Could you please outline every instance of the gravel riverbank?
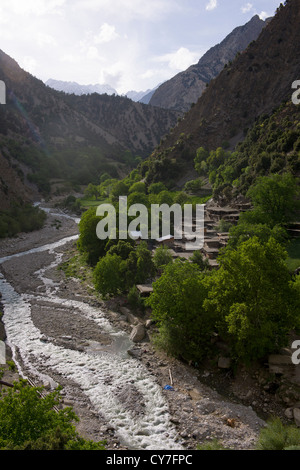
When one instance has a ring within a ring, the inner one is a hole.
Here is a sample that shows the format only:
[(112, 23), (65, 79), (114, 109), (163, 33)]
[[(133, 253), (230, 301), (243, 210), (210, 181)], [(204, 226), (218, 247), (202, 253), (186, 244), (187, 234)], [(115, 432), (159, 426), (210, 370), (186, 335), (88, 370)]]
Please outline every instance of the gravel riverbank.
[[(238, 376), (234, 378), (226, 371), (217, 371), (217, 376), (207, 367), (198, 370), (155, 350), (149, 340), (151, 326), (144, 340), (135, 344), (131, 351), (131, 357), (145, 368), (151, 375), (153, 380), (158, 386), (169, 407), (170, 419), (170, 428), (175, 429), (179, 448), (195, 449), (197, 445), (217, 438), (224, 446), (234, 449), (253, 449), (261, 428), (266, 423), (256, 413), (251, 405), (255, 401), (262, 400), (268, 415), (277, 410), (278, 404), (274, 404), (269, 396), (257, 387), (257, 382), (246, 371), (240, 371)], [(64, 306), (64, 299), (82, 301), (104, 312), (104, 316), (116, 327), (130, 334), (136, 320), (116, 303), (104, 303), (83, 283), (72, 278), (66, 278), (63, 271), (52, 265), (59, 253), (62, 261), (74, 255), (74, 241), (64, 245), (55, 249), (55, 254), (45, 251), (12, 258), (2, 263), (0, 270), (7, 280), (19, 294), (25, 293), (31, 295), (44, 294), (43, 301), (32, 301), (31, 316), (34, 325), (46, 338), (50, 338), (56, 345), (76, 351), (82, 351), (95, 342), (105, 350), (110, 350), (111, 341), (108, 335), (96, 328), (93, 321), (83, 317), (76, 309)], [(39, 371), (49, 376), (63, 387), (62, 395), (64, 400), (64, 405), (72, 405), (80, 420), (78, 430), (84, 437), (95, 440), (106, 440), (108, 449), (126, 449), (131, 448), (119, 439), (118, 432), (106, 417), (95, 410), (91, 401), (78, 384), (53, 371)], [(22, 252), (78, 233), (78, 227), (72, 219), (49, 215), (46, 226), (40, 231), (22, 235), (14, 239), (0, 240), (0, 257)], [(130, 413), (138, 415), (143, 412), (143, 397), (139, 396), (134, 385), (117, 391), (118, 398)], [(62, 304), (55, 307), (44, 299), (47, 290), (56, 287), (56, 296), (62, 298)], [(231, 396), (227, 398), (218, 392), (218, 382), (221, 389), (230, 390)], [(40, 271), (47, 266), (51, 267), (43, 274), (49, 280), (46, 284)], [(173, 389), (167, 391), (164, 387), (172, 383)], [(23, 364), (26, 376), (26, 364)], [(56, 221), (60, 220), (58, 229)], [(10, 371), (8, 377), (12, 378)]]

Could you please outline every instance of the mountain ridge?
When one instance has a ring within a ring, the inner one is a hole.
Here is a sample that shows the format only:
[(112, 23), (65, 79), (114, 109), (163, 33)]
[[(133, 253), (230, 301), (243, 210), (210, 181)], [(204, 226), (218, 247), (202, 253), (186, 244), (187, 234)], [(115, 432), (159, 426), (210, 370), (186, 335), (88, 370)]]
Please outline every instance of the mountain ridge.
[(233, 60), (236, 54), (244, 50), (253, 40), (257, 39), (263, 28), (267, 24), (269, 20), (261, 20), (258, 15), (254, 15), (251, 20), (244, 25), (237, 27), (218, 44), (212, 47), (199, 59), (198, 63), (191, 66), (186, 70), (181, 72), (162, 84), (154, 93), (149, 103), (154, 106), (157, 106), (169, 109), (175, 109), (181, 112), (185, 112), (189, 110), (192, 104), (197, 101), (210, 81), (218, 75), (229, 61)]
[(300, 35), (298, 26), (300, 22), (300, 0), (288, 0), (285, 6), (280, 6), (272, 20), (265, 26), (257, 40), (248, 45), (246, 50), (242, 53), (211, 82), (197, 102), (153, 153), (148, 160), (149, 169), (148, 182), (159, 179), (159, 175), (167, 171), (168, 175), (172, 174), (172, 178), (177, 179), (190, 169), (197, 150), (201, 146), (209, 150), (214, 150), (226, 143), (231, 148), (244, 139), (246, 130), (251, 127), (261, 115), (270, 113), (284, 102), (290, 100), (292, 95), (292, 83), (300, 77), (300, 52), (298, 46), (300, 39)]
[(66, 81), (53, 79), (49, 79), (44, 83), (51, 88), (55, 89), (56, 91), (60, 91), (71, 94), (80, 95), (96, 93), (101, 94), (106, 94), (110, 95), (117, 94), (117, 91), (108, 84), (96, 84), (82, 85), (74, 81)]
[(0, 165), (2, 170), (0, 184), (0, 210), (9, 206), (11, 202), (27, 200), (32, 191), (27, 182), (29, 176), (42, 187), (47, 190), (50, 177), (56, 178), (62, 174), (79, 182), (82, 173), (82, 184), (89, 182), (87, 178), (95, 179), (102, 167), (105, 172), (109, 163), (113, 174), (127, 165), (124, 156), (128, 159), (128, 153), (145, 158), (157, 146), (161, 139), (177, 121), (177, 113), (134, 102), (125, 97), (94, 94), (78, 96), (71, 95), (51, 89), (38, 79), (22, 69), (17, 62), (0, 50), (0, 75), (6, 86), (6, 104), (0, 106)]

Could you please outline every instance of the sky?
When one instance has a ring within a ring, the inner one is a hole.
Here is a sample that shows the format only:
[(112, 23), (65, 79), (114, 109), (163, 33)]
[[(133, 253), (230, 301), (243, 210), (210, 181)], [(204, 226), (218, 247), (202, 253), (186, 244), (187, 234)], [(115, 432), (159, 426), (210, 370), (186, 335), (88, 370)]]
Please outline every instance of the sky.
[(198, 0), (0, 0), (0, 49), (17, 61), (21, 67), (44, 82), (49, 78), (67, 81), (74, 81), (80, 84), (110, 84), (120, 95), (132, 90), (139, 91), (146, 91), (169, 79), (198, 61), (209, 48), (219, 43), (236, 27), (245, 24), (257, 13), (263, 19), (274, 15), (280, 0)]

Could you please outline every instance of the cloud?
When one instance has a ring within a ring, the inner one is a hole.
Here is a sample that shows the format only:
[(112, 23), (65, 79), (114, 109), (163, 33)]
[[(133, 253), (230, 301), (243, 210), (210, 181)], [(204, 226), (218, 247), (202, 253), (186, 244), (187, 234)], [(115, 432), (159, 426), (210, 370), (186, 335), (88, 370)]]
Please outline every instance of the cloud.
[(257, 14), (260, 18), (260, 19), (264, 21), (272, 15), (268, 13), (265, 11), (261, 11), (261, 13), (258, 13), (256, 9), (254, 7), (252, 3), (246, 3), (241, 9), (242, 13), (247, 13), (252, 12), (253, 14)]
[(10, 16), (9, 16), (7, 11), (3, 5), (0, 5), (0, 24), (8, 24), (10, 20)]
[(260, 13), (259, 14), (260, 19), (265, 20), (271, 16), (271, 15), (264, 11), (260, 11), (262, 12)]
[(155, 76), (157, 76), (159, 71), (155, 69), (149, 69), (144, 72), (145, 73), (140, 74), (140, 78), (144, 79), (151, 78)]
[(206, 10), (209, 11), (214, 10), (217, 6), (217, 0), (210, 0), (208, 4), (206, 6)]
[(80, 55), (75, 55), (71, 53), (66, 53), (62, 55), (59, 60), (62, 62), (66, 62), (72, 64), (76, 64), (80, 63), (81, 59)]
[(101, 59), (99, 55), (98, 49), (94, 46), (90, 46), (87, 50), (86, 56), (88, 60), (99, 60)]
[(38, 46), (42, 48), (43, 47), (48, 45), (57, 46), (57, 42), (55, 38), (49, 34), (43, 33), (41, 33), (41, 32), (37, 34), (37, 42)]
[(105, 23), (101, 26), (100, 31), (100, 33), (94, 36), (94, 43), (96, 44), (100, 44), (107, 43), (113, 40), (118, 38), (120, 36), (116, 33), (116, 29), (115, 26)]
[(50, 14), (61, 15), (62, 13), (62, 8), (65, 4), (65, 0), (28, 0), (24, 1), (16, 0), (1, 0), (2, 5), (7, 11), (11, 11), (16, 14), (20, 15), (31, 16), (42, 16)]
[(33, 75), (34, 75), (35, 72), (37, 68), (37, 63), (36, 59), (30, 56), (25, 56), (20, 62), (20, 66), (25, 70)]
[(187, 69), (191, 65), (197, 60), (199, 59), (198, 54), (192, 52), (188, 49), (184, 47), (180, 47), (176, 52), (163, 55), (154, 59), (160, 62), (167, 62), (170, 69), (177, 70), (181, 71)]
[(250, 12), (252, 9), (253, 11), (253, 4), (249, 3), (246, 4), (242, 7), (241, 8), (242, 13), (245, 13), (243, 14)]
[(120, 61), (101, 69), (98, 79), (99, 83), (102, 84), (110, 84), (113, 88), (117, 88), (120, 84), (123, 77), (126, 72), (126, 69), (121, 61)]
[(120, 19), (123, 21), (130, 21), (136, 19), (143, 19), (149, 21), (156, 21), (166, 14), (172, 12), (178, 7), (174, 1), (175, 0), (150, 0), (130, 0), (114, 0), (113, 2), (110, 0), (78, 0), (74, 3), (74, 7), (76, 10), (100, 12), (103, 17), (107, 17), (107, 15), (116, 19)]

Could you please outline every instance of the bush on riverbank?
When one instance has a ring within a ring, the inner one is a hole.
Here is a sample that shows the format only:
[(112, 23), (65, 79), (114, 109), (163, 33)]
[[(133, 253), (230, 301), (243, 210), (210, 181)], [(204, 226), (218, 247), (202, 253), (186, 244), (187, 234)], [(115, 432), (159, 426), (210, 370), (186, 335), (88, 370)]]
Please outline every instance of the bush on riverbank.
[(44, 225), (46, 218), (46, 213), (37, 207), (34, 207), (28, 204), (24, 205), (16, 206), (8, 210), (0, 212), (0, 238), (12, 237), (22, 232), (30, 232), (41, 229)]
[(59, 388), (52, 392), (41, 396), (42, 388), (29, 386), (25, 380), (14, 383), (13, 388), (2, 390), (0, 394), (0, 450), (104, 450), (105, 443), (85, 440), (78, 435), (74, 423), (80, 421), (70, 406), (60, 410), (56, 407), (60, 404)]
[(266, 427), (261, 430), (257, 445), (257, 450), (273, 450), (277, 451), (284, 450), (300, 450), (300, 429), (293, 425), (284, 425), (279, 418), (272, 418), (268, 423)]

